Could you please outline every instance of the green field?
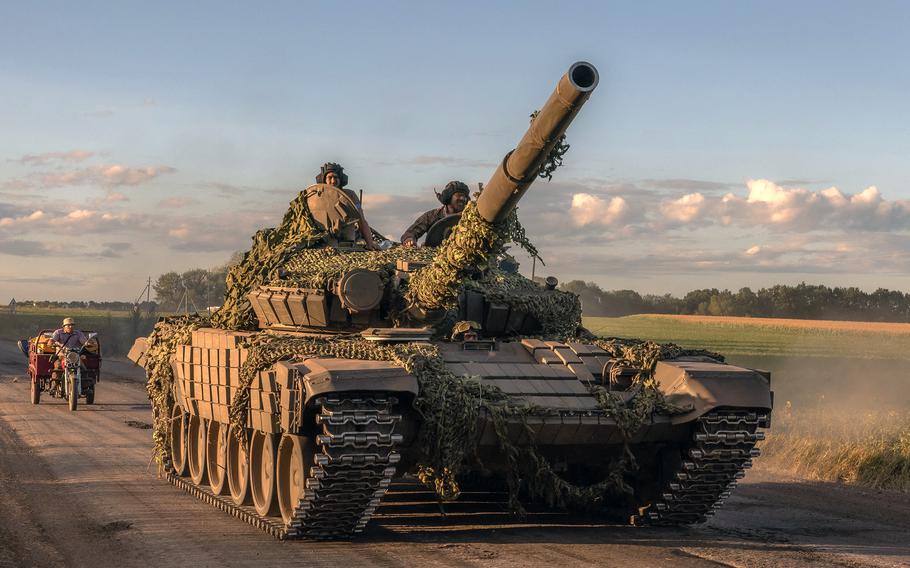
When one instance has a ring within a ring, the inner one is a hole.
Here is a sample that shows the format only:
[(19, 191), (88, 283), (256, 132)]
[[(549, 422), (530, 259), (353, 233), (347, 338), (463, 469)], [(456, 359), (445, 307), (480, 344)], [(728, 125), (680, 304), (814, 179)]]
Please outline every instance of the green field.
[(787, 325), (787, 319), (773, 326), (750, 323), (749, 318), (726, 319), (715, 322), (639, 315), (615, 318), (599, 317), (584, 317), (584, 325), (598, 336), (648, 339), (658, 342), (671, 342), (687, 347), (708, 349), (727, 355), (752, 355), (850, 357), (888, 359), (910, 359), (910, 333), (896, 333), (885, 331), (804, 328)]
[(136, 337), (148, 334), (157, 319), (157, 315), (149, 316), (145, 314), (135, 315), (129, 311), (109, 311), (80, 308), (72, 309), (19, 307), (16, 314), (0, 313), (0, 340), (14, 340), (30, 338), (42, 329), (56, 329), (60, 327), (64, 317), (72, 317), (76, 319), (78, 329), (98, 331), (104, 352), (111, 355), (121, 355), (127, 351)]

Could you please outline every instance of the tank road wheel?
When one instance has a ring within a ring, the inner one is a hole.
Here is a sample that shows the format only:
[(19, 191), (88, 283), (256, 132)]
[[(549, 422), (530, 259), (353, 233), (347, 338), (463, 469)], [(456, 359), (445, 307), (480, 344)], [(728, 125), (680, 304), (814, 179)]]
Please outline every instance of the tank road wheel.
[(248, 453), (244, 450), (236, 435), (234, 426), (230, 426), (227, 437), (227, 468), (226, 475), (231, 497), (234, 503), (238, 505), (248, 504), (250, 500), (250, 477)]
[(227, 442), (226, 438), (227, 426), (214, 421), (210, 421), (207, 436), (206, 461), (206, 466), (210, 487), (213, 493), (217, 495), (223, 494), (227, 488), (226, 480)]
[(314, 464), (315, 446), (311, 438), (294, 435), (283, 435), (279, 446), (276, 469), (276, 486), (278, 503), (283, 521), (287, 524), (292, 520), (295, 510), (299, 507), (300, 501), (304, 496), (306, 488), (305, 481), (310, 474), (310, 470)]
[(170, 454), (171, 464), (176, 475), (181, 476), (185, 476), (187, 472), (187, 440), (186, 436), (187, 428), (187, 415), (182, 409), (179, 404), (175, 404), (171, 414), (170, 447)]
[(275, 488), (275, 470), (276, 450), (273, 436), (259, 431), (254, 431), (250, 443), (250, 486), (254, 506), (259, 516), (275, 516), (278, 512), (278, 507)]
[(31, 377), (31, 402), (34, 406), (40, 403), (41, 388), (39, 379), (36, 377)]
[(206, 426), (204, 420), (197, 416), (190, 416), (187, 432), (187, 458), (189, 469), (190, 477), (193, 483), (197, 485), (202, 485), (206, 478), (205, 460), (206, 440)]

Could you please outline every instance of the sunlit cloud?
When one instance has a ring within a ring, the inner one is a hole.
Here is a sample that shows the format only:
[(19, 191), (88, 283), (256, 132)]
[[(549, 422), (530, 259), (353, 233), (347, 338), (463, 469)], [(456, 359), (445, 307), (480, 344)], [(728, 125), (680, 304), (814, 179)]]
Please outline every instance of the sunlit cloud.
[(700, 218), (705, 209), (706, 200), (703, 194), (699, 193), (690, 193), (677, 199), (665, 202), (661, 204), (660, 209), (664, 218), (671, 221), (682, 223), (688, 223)]
[(97, 185), (107, 187), (113, 187), (134, 186), (149, 182), (163, 175), (174, 173), (176, 169), (169, 166), (130, 167), (122, 164), (111, 164), (109, 165), (99, 165), (76, 170), (42, 173), (39, 178), (39, 185), (44, 188), (90, 185)]
[(611, 225), (622, 219), (628, 210), (628, 205), (624, 197), (616, 196), (608, 200), (589, 193), (576, 193), (572, 197), (569, 213), (575, 226), (598, 225)]
[(42, 220), (45, 216), (44, 212), (41, 210), (36, 210), (30, 214), (14, 218), (12, 217), (8, 217), (0, 218), (0, 227), (9, 227), (27, 224)]

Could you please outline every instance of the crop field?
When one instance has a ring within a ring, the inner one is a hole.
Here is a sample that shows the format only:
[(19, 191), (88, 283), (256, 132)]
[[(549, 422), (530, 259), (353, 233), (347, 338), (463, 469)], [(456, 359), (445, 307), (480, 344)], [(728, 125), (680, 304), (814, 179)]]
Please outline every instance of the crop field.
[(136, 315), (128, 311), (110, 311), (80, 308), (71, 309), (55, 308), (28, 308), (20, 306), (15, 314), (0, 312), (0, 339), (9, 340), (25, 339), (33, 336), (42, 329), (56, 329), (60, 327), (64, 317), (72, 317), (76, 320), (78, 329), (98, 331), (105, 352), (109, 354), (122, 354), (127, 351), (135, 338), (148, 333), (158, 316)]
[(713, 350), (727, 356), (729, 363), (771, 370), (775, 401), (772, 424), (767, 440), (761, 444), (763, 454), (757, 464), (810, 478), (910, 492), (910, 373), (907, 366), (910, 359), (910, 324), (695, 316), (638, 315), (619, 318), (585, 318), (584, 324), (597, 335), (639, 338)]
[(616, 318), (596, 317), (584, 317), (584, 325), (594, 333), (602, 336), (633, 337), (663, 342), (672, 342), (687, 347), (710, 349), (727, 355), (808, 356), (849, 357), (910, 360), (910, 324), (725, 317), (654, 315), (636, 315)]

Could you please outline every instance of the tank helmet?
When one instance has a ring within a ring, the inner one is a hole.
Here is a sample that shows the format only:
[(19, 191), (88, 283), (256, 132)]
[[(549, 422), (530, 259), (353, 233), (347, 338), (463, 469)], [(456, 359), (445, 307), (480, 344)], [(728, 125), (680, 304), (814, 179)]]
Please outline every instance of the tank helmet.
[(344, 168), (339, 164), (331, 162), (327, 162), (320, 167), (320, 172), (315, 178), (317, 183), (325, 183), (325, 176), (330, 172), (332, 172), (339, 176), (341, 181), (341, 187), (347, 186), (348, 181), (348, 177), (344, 172)]
[(448, 205), (453, 197), (456, 193), (461, 193), (468, 197), (469, 197), (469, 187), (463, 182), (454, 180), (447, 183), (442, 193), (436, 193), (437, 197), (443, 205)]
[(75, 322), (74, 318), (68, 317), (63, 320), (62, 325), (64, 326), (71, 325), (75, 325)]

